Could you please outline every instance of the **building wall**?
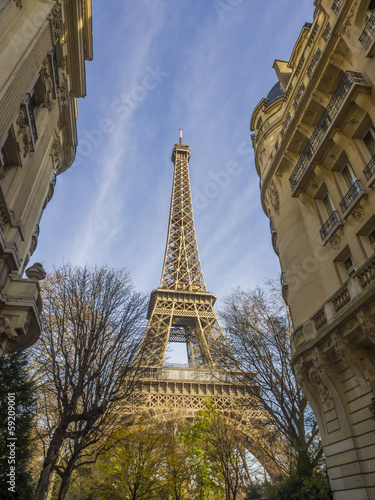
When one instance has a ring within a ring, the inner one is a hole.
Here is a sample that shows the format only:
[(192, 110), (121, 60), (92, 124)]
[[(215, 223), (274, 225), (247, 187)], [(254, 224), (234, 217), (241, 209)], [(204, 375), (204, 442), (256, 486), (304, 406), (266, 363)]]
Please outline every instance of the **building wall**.
[(56, 177), (66, 170), (74, 160), (77, 143), (76, 121), (77, 117), (76, 98), (86, 96), (85, 73), (85, 60), (92, 60), (91, 0), (0, 0), (0, 238), (0, 352), (11, 352), (17, 349), (23, 349), (35, 342), (40, 333), (40, 318), (41, 304), (39, 282), (46, 275), (40, 265), (34, 265), (26, 271), (26, 278), (22, 277), (38, 242), (39, 225), (43, 212), (53, 195)]
[(290, 307), (294, 329), (292, 336), (293, 364), (296, 376), (312, 406), (318, 421), (335, 499), (375, 499), (375, 422), (371, 417), (370, 407), (375, 394), (375, 126), (375, 2), (367, 0), (315, 0), (314, 21), (303, 26), (289, 61), (275, 61), (274, 66), (279, 83), (254, 109), (251, 120), (252, 137), (257, 171), (262, 182), (261, 201), (265, 212), (270, 218), (272, 244), (280, 260), (284, 298)]

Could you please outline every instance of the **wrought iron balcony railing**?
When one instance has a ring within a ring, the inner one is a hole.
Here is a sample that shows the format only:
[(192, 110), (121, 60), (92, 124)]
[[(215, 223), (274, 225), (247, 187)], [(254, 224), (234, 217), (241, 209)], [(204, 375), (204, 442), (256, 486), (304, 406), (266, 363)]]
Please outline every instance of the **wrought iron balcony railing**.
[(334, 0), (334, 1), (331, 8), (333, 12), (337, 15), (338, 15), (344, 2), (344, 0)]
[(375, 173), (375, 155), (374, 155), (363, 171), (366, 179), (368, 181), (372, 178)]
[(375, 36), (375, 10), (373, 10), (371, 15), (359, 39), (359, 40), (363, 46), (366, 50), (370, 47), (371, 42), (374, 40)]
[(337, 114), (343, 102), (354, 84), (367, 84), (361, 74), (355, 72), (347, 71), (344, 75), (327, 106), (298, 161), (289, 179), (290, 185), (293, 192), (309, 165), (311, 158), (321, 143), (330, 125)]
[(358, 197), (363, 190), (363, 189), (359, 180), (358, 180), (353, 183), (353, 184), (349, 190), (343, 198), (340, 203), (340, 207), (343, 213), (343, 214), (351, 207)]
[(36, 126), (34, 111), (34, 107), (31, 94), (27, 93), (25, 101), (27, 110), (30, 123), (30, 127), (33, 138), (33, 141), (34, 145), (37, 141), (38, 137)]
[(320, 234), (323, 241), (325, 240), (332, 231), (335, 226), (340, 222), (337, 211), (333, 211), (329, 218), (328, 219), (324, 224), (320, 230)]

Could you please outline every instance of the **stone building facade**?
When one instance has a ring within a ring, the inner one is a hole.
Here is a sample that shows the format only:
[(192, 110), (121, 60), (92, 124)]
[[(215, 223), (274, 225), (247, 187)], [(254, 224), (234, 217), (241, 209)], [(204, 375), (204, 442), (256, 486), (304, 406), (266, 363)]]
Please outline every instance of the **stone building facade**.
[(251, 126), (256, 168), (261, 180), (261, 200), (263, 208), (270, 220), (272, 245), (280, 260), (283, 295), (291, 310), (294, 331), (291, 340), (295, 374), (311, 404), (319, 425), (335, 500), (375, 499), (375, 421), (370, 410), (375, 404), (375, 230), (375, 0), (315, 0), (314, 20), (303, 26), (289, 61), (276, 60), (274, 66), (278, 81), (266, 98), (262, 99), (253, 111)]
[(76, 121), (77, 117), (77, 98), (86, 95), (85, 72), (85, 60), (92, 60), (92, 35), (91, 0), (0, 0), (0, 248), (0, 354), (24, 349), (36, 341), (40, 333), (40, 318), (41, 304), (39, 282), (45, 275), (43, 268), (37, 264), (26, 270), (26, 279), (22, 276), (37, 245), (40, 219), (46, 206), (53, 195), (56, 177), (67, 169), (74, 160), (77, 143)]

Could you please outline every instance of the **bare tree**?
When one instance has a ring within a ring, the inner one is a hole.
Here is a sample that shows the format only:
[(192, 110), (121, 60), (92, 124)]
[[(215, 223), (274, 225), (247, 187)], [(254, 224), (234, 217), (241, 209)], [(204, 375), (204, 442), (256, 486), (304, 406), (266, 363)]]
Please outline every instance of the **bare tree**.
[(36, 499), (45, 499), (52, 471), (56, 471), (61, 479), (58, 500), (65, 498), (73, 470), (78, 465), (82, 465), (95, 461), (97, 455), (105, 445), (104, 437), (109, 435), (115, 423), (115, 413), (120, 401), (127, 398), (134, 388), (137, 378), (136, 354), (140, 346), (144, 325), (142, 319), (145, 315), (145, 297), (134, 291), (129, 274), (124, 270), (113, 270), (105, 267), (93, 268), (64, 265), (45, 281), (43, 287), (43, 331), (39, 342), (35, 348), (35, 354), (39, 359), (39, 368), (35, 373), (40, 385), (43, 397), (40, 401), (45, 417), (39, 419), (39, 426), (46, 439), (46, 453), (37, 488)]
[[(277, 441), (286, 442), (293, 454), (297, 455), (310, 447), (318, 433), (316, 421), (306, 398), (296, 382), (291, 365), (290, 335), (291, 331), (290, 317), (280, 293), (273, 283), (269, 281), (267, 290), (258, 289), (246, 291), (238, 289), (225, 299), (225, 306), (220, 315), (223, 320), (231, 350), (224, 353), (224, 362), (229, 366), (235, 356), (237, 365), (241, 372), (241, 382), (248, 382), (250, 388), (255, 380), (260, 389), (254, 395), (260, 407), (268, 417), (263, 435), (272, 437), (275, 446)], [(254, 380), (249, 373), (256, 371)]]

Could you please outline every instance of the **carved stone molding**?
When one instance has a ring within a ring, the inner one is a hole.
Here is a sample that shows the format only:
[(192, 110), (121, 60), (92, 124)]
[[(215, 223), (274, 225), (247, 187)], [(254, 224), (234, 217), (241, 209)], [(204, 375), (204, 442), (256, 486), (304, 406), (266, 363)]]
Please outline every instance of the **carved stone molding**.
[(344, 59), (338, 55), (334, 53), (332, 54), (331, 54), (329, 58), (329, 62), (340, 69), (344, 70), (346, 69), (346, 65)]
[(26, 110), (23, 106), (21, 108), (16, 122), (19, 128), (19, 137), (22, 138), (22, 144), (24, 158), (32, 149), (32, 137), (28, 119)]
[(280, 203), (279, 194), (275, 184), (273, 180), (271, 179), (268, 185), (267, 190), (268, 197), (273, 208), (275, 212), (276, 212), (278, 216), (280, 212)]
[(330, 75), (326, 74), (323, 74), (321, 78), (321, 81), (324, 83), (331, 84), (333, 80), (333, 79)]
[(43, 205), (43, 209), (45, 208), (52, 198), (54, 191), (54, 184), (52, 183), (50, 183), (49, 187), (48, 192)]
[(54, 167), (54, 168), (57, 172), (60, 168), (62, 164), (63, 154), (62, 144), (61, 143), (60, 136), (56, 131), (55, 133), (55, 137), (52, 145), (51, 152), (52, 159)]
[(311, 138), (310, 137), (312, 133), (307, 127), (300, 123), (297, 126), (297, 130), (307, 137), (307, 138)]
[(331, 399), (328, 389), (324, 383), (323, 382), (318, 372), (319, 371), (312, 370), (310, 374), (310, 378), (312, 383), (314, 386), (320, 398), (322, 404), (323, 404), (328, 401), (327, 400)]
[(305, 382), (304, 378), (308, 377), (308, 369), (306, 364), (304, 361), (303, 357), (301, 356), (293, 366), (296, 381), (299, 386), (302, 387)]
[(336, 233), (335, 236), (334, 234), (330, 240), (329, 239), (329, 244), (336, 250), (338, 250), (339, 249), (341, 244), (341, 240), (339, 236)]
[(360, 205), (359, 205), (355, 207), (351, 213), (351, 214), (353, 217), (357, 222), (361, 222), (364, 220), (364, 216), (365, 212), (362, 206)]
[(57, 2), (52, 9), (49, 15), (50, 24), (53, 42), (55, 44), (57, 40), (58, 40), (62, 37), (64, 30), (63, 28), (62, 11), (61, 5)]
[(60, 84), (59, 89), (57, 93), (61, 109), (61, 110), (68, 106), (69, 104), (69, 93), (67, 77), (65, 71), (62, 70), (60, 73)]
[(14, 344), (17, 343), (18, 337), (17, 333), (14, 326), (12, 325), (13, 321), (12, 320), (12, 316), (5, 315), (1, 315), (3, 316), (0, 316), (0, 336), (6, 335), (5, 336), (7, 340), (7, 341)]
[(284, 156), (287, 160), (294, 164), (297, 163), (298, 159), (298, 157), (287, 151), (285, 151)]
[(45, 58), (42, 64), (41, 71), (41, 75), (44, 87), (44, 107), (51, 111), (54, 105), (54, 100), (52, 96), (53, 94), (53, 79), (50, 73), (50, 69), (49, 62), (48, 58)]
[(333, 153), (331, 153), (327, 156), (333, 161), (336, 162), (338, 158), (337, 154)]
[(375, 323), (372, 319), (369, 314), (364, 311), (360, 311), (357, 315), (358, 320), (362, 329), (363, 333), (375, 344)]
[(36, 249), (38, 242), (38, 237), (34, 234), (31, 239), (31, 243), (29, 249), (29, 253), (28, 251), (29, 256), (32, 256)]
[(349, 40), (351, 36), (350, 28), (352, 24), (353, 18), (356, 11), (357, 10), (358, 0), (357, 0), (352, 7), (349, 12), (339, 29), (338, 28), (337, 33), (340, 37), (341, 36), (345, 35)]
[(319, 352), (317, 348), (314, 348), (312, 352), (312, 358), (313, 364), (316, 369), (319, 373), (323, 373), (324, 370), (326, 366), (326, 362), (322, 357)]
[(315, 90), (311, 95), (313, 100), (323, 105), (327, 105), (325, 104), (328, 103), (328, 99), (324, 97), (321, 93)]
[(265, 151), (266, 151), (264, 146), (262, 146), (258, 151), (258, 161), (260, 166), (263, 166), (263, 163)]

